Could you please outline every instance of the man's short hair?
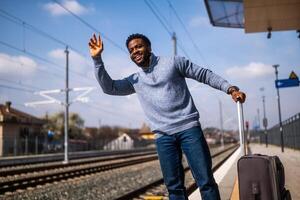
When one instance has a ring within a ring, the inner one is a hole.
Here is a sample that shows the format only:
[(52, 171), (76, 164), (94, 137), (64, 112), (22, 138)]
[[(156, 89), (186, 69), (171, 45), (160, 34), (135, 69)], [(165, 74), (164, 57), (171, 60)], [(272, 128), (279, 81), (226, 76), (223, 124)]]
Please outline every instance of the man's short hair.
[(149, 39), (144, 35), (142, 34), (137, 33), (129, 35), (126, 41), (126, 46), (128, 49), (128, 45), (131, 40), (140, 38), (141, 39), (150, 47), (151, 47), (151, 43)]

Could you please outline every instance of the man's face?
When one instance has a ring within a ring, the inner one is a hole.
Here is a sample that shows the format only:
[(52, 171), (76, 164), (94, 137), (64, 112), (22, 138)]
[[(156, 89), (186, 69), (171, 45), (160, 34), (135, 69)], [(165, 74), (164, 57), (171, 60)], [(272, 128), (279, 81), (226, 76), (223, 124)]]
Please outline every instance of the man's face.
[(137, 39), (132, 39), (128, 44), (128, 48), (130, 55), (130, 57), (134, 63), (140, 67), (148, 67), (150, 63), (151, 47), (150, 47), (145, 43), (143, 39), (139, 38), (135, 38)]

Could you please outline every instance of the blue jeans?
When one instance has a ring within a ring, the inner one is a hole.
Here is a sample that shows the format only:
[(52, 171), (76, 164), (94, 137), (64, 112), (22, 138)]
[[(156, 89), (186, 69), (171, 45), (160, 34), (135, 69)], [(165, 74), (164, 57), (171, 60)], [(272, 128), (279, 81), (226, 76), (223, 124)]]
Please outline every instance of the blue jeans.
[(208, 146), (204, 137), (201, 127), (197, 126), (171, 135), (164, 134), (160, 137), (156, 139), (156, 145), (164, 181), (169, 193), (169, 200), (187, 200), (188, 198), (186, 193), (186, 189), (184, 185), (184, 174), (182, 162), (182, 150), (186, 156), (186, 157), (194, 178), (201, 192), (202, 200), (220, 200), (220, 196), (218, 187), (213, 177), (211, 157)]

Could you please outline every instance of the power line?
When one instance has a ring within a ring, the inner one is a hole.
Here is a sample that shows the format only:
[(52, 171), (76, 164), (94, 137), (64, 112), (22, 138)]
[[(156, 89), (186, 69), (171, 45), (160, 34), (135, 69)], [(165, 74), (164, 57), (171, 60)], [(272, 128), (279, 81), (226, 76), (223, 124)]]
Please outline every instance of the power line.
[(4, 85), (0, 84), (0, 87), (8, 89), (16, 90), (24, 92), (33, 93), (35, 92), (32, 90), (22, 88), (18, 87), (8, 86), (10, 85)]
[[(148, 7), (158, 20), (160, 23), (168, 33), (171, 37), (172, 36), (172, 32), (163, 21), (158, 15), (157, 13), (158, 11), (156, 12), (155, 10), (150, 4), (147, 0), (144, 0), (144, 1)], [(150, 1), (152, 4), (154, 3)]]
[(0, 41), (1, 44), (5, 46), (15, 50), (21, 52), (25, 54), (27, 54), (44, 62), (52, 65), (61, 70), (63, 69), (61, 68), (59, 68), (63, 66), (58, 67), (60, 66), (58, 64), (53, 62), (41, 57), (34, 54), (28, 51), (24, 50), (21, 49), (17, 47), (2, 41)]
[(106, 39), (108, 41), (114, 46), (122, 51), (127, 54), (128, 52), (122, 47), (115, 42), (104, 34), (105, 33), (102, 33), (93, 26), (77, 15), (60, 3), (56, 0), (51, 0), (53, 1), (64, 9), (72, 15), (78, 20), (85, 25), (94, 31), (100, 34), (101, 34), (102, 38)]
[[(45, 37), (54, 41), (64, 46), (68, 46), (70, 48), (74, 51), (76, 52), (84, 57), (87, 55), (83, 53), (79, 50), (66, 43), (43, 31), (19, 18), (1, 9), (0, 8), (0, 12), (3, 14), (0, 13), (0, 16), (16, 24), (24, 27), (24, 26), (28, 28), (30, 30)], [(5, 15), (3, 15), (4, 12)]]
[[(57, 77), (55, 78), (60, 77), (64, 78), (65, 77), (61, 74), (56, 73), (47, 71), (47, 70), (42, 69), (38, 68), (35, 68), (38, 70), (42, 72), (46, 72), (48, 74), (46, 75), (51, 75)], [(4, 58), (10, 60), (12, 62), (20, 64), (21, 66), (25, 66), (24, 65), (22, 62), (15, 60), (11, 59), (13, 58), (7, 57), (9, 58)]]
[(194, 41), (190, 33), (187, 29), (185, 25), (181, 19), (177, 12), (169, 0), (166, 1), (168, 2), (170, 7), (173, 11), (176, 17), (185, 31), (187, 35), (192, 43), (194, 47), (200, 56), (206, 64), (207, 65), (206, 61), (199, 48)]
[[(30, 52), (25, 50), (23, 50), (19, 48), (7, 43), (0, 40), (0, 44), (1, 44), (17, 51), (19, 51), (25, 54), (27, 54), (44, 62), (50, 64), (54, 66), (58, 69), (61, 70), (63, 70), (63, 66), (58, 65), (58, 64), (48, 60), (44, 58)], [(82, 74), (72, 70), (69, 71), (77, 75), (86, 78), (84, 79), (91, 81), (85, 76), (87, 75)]]
[[(172, 32), (163, 21), (159, 15), (162, 15), (159, 11), (155, 5), (155, 9), (153, 5), (152, 7), (149, 2), (151, 2), (151, 4), (156, 5), (150, 0), (144, 0), (144, 1), (148, 7), (158, 20), (160, 23), (172, 38), (173, 34)], [(179, 47), (185, 55), (186, 57), (190, 59), (189, 55), (188, 54), (183, 47), (179, 42), (178, 40), (178, 45)], [(158, 14), (159, 13), (161, 14)]]
[(28, 84), (20, 83), (22, 82), (17, 82), (6, 79), (0, 78), (0, 81), (3, 81), (19, 85), (25, 87), (32, 88), (33, 89), (44, 90), (44, 89), (34, 86)]
[(158, 7), (150, 0), (149, 1), (148, 3), (150, 3), (156, 11), (157, 13), (160, 17), (160, 19), (161, 17), (163, 22), (164, 20), (164, 23), (170, 28), (167, 30), (170, 30), (172, 36), (172, 32), (174, 32), (173, 28), (172, 27), (169, 23), (168, 21), (160, 11)]
[[(17, 17), (1, 9), (0, 10), (0, 16), (16, 24), (21, 26), (26, 27), (30, 30), (44, 37), (52, 40), (64, 46), (68, 46), (70, 48), (75, 52), (79, 54), (84, 57), (86, 57), (86, 54), (83, 53), (79, 50), (75, 48), (63, 41), (43, 31), (32, 25)], [(73, 73), (77, 74), (77, 75), (86, 77), (85, 75), (72, 70), (69, 70)], [(24, 47), (25, 48), (21, 51), (25, 52), (26, 51), (25, 46), (25, 41), (23, 45)], [(87, 62), (85, 63), (89, 66), (92, 66)], [(55, 65), (57, 65), (56, 62)], [(17, 49), (20, 50), (22, 49)], [(86, 61), (86, 58), (85, 59)]]

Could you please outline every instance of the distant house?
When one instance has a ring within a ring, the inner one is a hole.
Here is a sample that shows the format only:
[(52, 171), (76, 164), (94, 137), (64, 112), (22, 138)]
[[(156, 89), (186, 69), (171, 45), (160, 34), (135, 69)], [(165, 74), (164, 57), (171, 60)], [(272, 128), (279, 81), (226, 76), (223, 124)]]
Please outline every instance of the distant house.
[(32, 153), (37, 153), (43, 149), (42, 140), (43, 142), (45, 136), (41, 134), (42, 127), (45, 121), (32, 115), (23, 112), (18, 110), (11, 107), (11, 102), (6, 102), (5, 105), (0, 104), (0, 156), (18, 155)]
[(152, 133), (150, 129), (144, 122), (140, 130), (139, 131), (139, 136), (144, 139), (147, 140), (153, 140), (155, 139), (153, 131)]
[(125, 133), (120, 132), (118, 137), (115, 139), (111, 141), (104, 146), (104, 150), (121, 150), (132, 149), (134, 146), (134, 142), (132, 138)]

